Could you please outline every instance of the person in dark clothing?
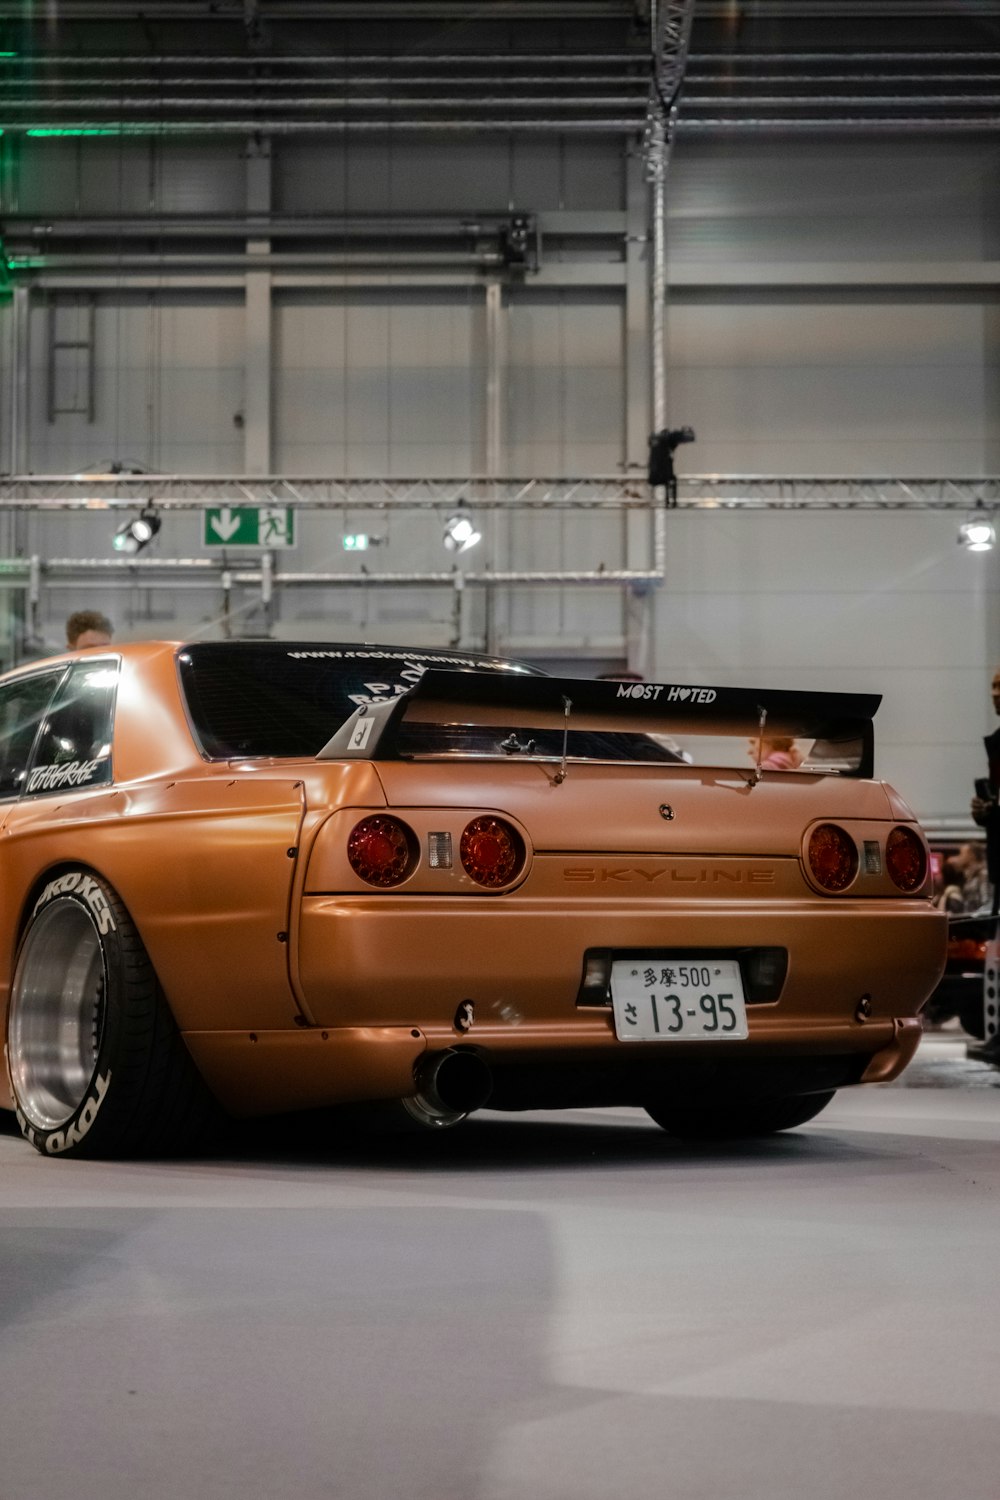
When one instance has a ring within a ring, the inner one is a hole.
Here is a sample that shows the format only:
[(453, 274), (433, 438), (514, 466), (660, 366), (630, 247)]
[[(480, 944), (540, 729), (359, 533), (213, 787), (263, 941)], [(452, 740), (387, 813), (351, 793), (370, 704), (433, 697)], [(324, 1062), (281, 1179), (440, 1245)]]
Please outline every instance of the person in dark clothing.
[[(978, 793), (986, 788), (977, 787), (977, 794), (970, 803), (973, 820), (985, 830), (987, 875), (992, 888), (992, 914), (995, 919), (1000, 908), (1000, 789), (1000, 729), (984, 737), (988, 766), (990, 796), (983, 798)], [(996, 983), (996, 923), (991, 923), (993, 931), (987, 942), (984, 983), (984, 1021), (985, 1039), (982, 1045), (969, 1045), (966, 1052), (969, 1057), (1000, 1068), (1000, 1032), (996, 1028), (995, 1009), (990, 1009), (991, 982)], [(995, 712), (1000, 716), (1000, 666), (994, 673), (991, 685), (992, 702)]]
[[(1000, 786), (1000, 728), (984, 738), (984, 742), (987, 754), (989, 779), (992, 785), (992, 796), (988, 798), (974, 797), (971, 803), (971, 812), (974, 822), (985, 829), (988, 877), (993, 889), (993, 915), (997, 914), (1000, 903), (1000, 802), (997, 797)], [(994, 673), (991, 685), (992, 702), (995, 712), (1000, 716), (1000, 667)]]

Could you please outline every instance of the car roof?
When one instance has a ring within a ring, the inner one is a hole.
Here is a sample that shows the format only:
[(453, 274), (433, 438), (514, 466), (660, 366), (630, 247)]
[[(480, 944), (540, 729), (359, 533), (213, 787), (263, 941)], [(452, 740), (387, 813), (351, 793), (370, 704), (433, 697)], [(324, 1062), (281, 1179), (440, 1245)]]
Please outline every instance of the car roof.
[(189, 648), (238, 653), (248, 650), (299, 654), (321, 658), (343, 653), (344, 659), (423, 659), (444, 665), (451, 661), (485, 670), (514, 670), (536, 674), (540, 669), (515, 659), (444, 646), (310, 639), (296, 640), (245, 637), (220, 640), (198, 640), (160, 639), (130, 642), (124, 641), (59, 652), (18, 664), (2, 676), (3, 681), (57, 664), (114, 655), (138, 661), (167, 653), (173, 657)]
[(217, 665), (220, 655), (237, 658), (244, 652), (263, 651), (270, 655), (300, 654), (325, 660), (343, 655), (345, 666), (362, 666), (365, 661), (391, 660), (423, 662), (427, 665), (514, 674), (533, 673), (536, 669), (500, 658), (443, 647), (404, 647), (361, 642), (293, 641), (250, 638), (220, 641), (153, 640), (138, 642), (114, 642), (108, 645), (64, 652), (26, 662), (0, 677), (0, 682), (11, 682), (38, 672), (85, 662), (120, 661), (122, 666), (115, 712), (115, 781), (126, 781), (164, 774), (205, 774), (208, 764), (194, 735), (177, 668), (178, 658), (187, 651), (212, 657)]

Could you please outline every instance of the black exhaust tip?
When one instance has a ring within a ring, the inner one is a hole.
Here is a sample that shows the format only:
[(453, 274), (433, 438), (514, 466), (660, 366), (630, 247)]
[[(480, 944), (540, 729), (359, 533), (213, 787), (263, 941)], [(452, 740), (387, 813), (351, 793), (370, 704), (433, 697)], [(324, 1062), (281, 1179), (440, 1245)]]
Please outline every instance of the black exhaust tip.
[(493, 1078), (489, 1066), (477, 1053), (466, 1050), (450, 1050), (427, 1061), (418, 1073), (418, 1091), (429, 1100), (444, 1105), (447, 1110), (466, 1115), (484, 1106), (493, 1091)]

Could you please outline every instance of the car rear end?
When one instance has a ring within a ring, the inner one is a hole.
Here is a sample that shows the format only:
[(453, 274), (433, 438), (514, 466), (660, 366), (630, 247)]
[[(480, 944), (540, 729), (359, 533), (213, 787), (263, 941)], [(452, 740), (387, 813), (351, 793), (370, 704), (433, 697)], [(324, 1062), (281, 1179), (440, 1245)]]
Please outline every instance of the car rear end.
[[(919, 1037), (918, 1011), (941, 974), (946, 925), (929, 901), (928, 851), (916, 821), (891, 790), (871, 777), (871, 699), (541, 679), (506, 681), (430, 671), (403, 701), (360, 709), (322, 754), (334, 765), (353, 754), (371, 759), (384, 792), (384, 806), (331, 808), (318, 818), (304, 862), (292, 959), (304, 1020), (332, 1036), (343, 1029), (419, 1040), (415, 1083), (432, 1078), (436, 1095), (446, 1061), (462, 1098), (506, 1108), (608, 1103), (643, 1104), (663, 1094), (696, 1098), (706, 1085), (796, 1093), (892, 1078), (911, 1058)], [(796, 770), (768, 771), (763, 753), (766, 731), (792, 738), (802, 759)], [(322, 802), (322, 758), (309, 797)]]

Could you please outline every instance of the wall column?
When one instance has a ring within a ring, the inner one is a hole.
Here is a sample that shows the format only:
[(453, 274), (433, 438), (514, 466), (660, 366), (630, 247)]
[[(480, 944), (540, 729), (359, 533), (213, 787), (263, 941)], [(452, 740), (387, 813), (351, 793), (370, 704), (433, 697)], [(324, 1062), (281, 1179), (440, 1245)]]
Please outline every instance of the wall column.
[[(503, 284), (498, 280), (490, 280), (486, 287), (485, 316), (486, 352), (485, 472), (492, 479), (499, 477), (503, 467), (504, 407), (506, 396), (506, 357), (504, 317)], [(502, 561), (498, 554), (503, 544), (505, 556), (509, 556), (509, 516), (492, 509), (483, 515), (480, 524), (489, 553), (489, 564), (494, 569), (500, 567)], [(485, 648), (488, 653), (495, 653), (499, 650), (497, 617), (499, 602), (496, 588), (489, 587), (484, 590)]]
[[(245, 278), (245, 356), (244, 467), (247, 475), (266, 475), (272, 473), (272, 278), (270, 270), (263, 266), (259, 269), (248, 269)], [(271, 147), (269, 139), (256, 138), (248, 143), (246, 163), (247, 216), (270, 217), (272, 196)], [(270, 238), (248, 238), (247, 249), (249, 258), (269, 256), (271, 248)]]

